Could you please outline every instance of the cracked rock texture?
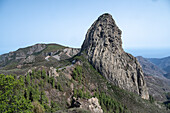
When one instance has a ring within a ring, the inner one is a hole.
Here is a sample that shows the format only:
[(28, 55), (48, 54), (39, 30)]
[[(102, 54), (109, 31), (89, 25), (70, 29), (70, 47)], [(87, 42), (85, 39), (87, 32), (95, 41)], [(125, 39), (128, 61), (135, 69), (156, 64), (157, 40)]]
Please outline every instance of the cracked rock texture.
[(148, 90), (146, 86), (146, 81), (145, 83), (143, 72), (141, 67), (136, 58), (134, 57), (130, 54), (125, 52), (122, 47), (122, 43), (121, 36), (122, 32), (121, 31), (116, 24), (111, 15), (106, 13), (106, 14), (101, 15), (92, 25), (89, 29), (86, 35), (86, 37), (82, 46), (81, 51), (83, 55), (83, 51), (85, 51), (87, 55), (89, 62), (93, 65), (95, 69), (99, 71), (104, 77), (115, 85), (119, 86), (121, 88), (129, 91), (134, 92), (141, 96), (141, 97), (145, 99), (149, 99)]
[(92, 111), (94, 113), (103, 113), (103, 109), (102, 111), (101, 107), (97, 98), (92, 97), (92, 98), (88, 100), (89, 104), (89, 108), (91, 112)]

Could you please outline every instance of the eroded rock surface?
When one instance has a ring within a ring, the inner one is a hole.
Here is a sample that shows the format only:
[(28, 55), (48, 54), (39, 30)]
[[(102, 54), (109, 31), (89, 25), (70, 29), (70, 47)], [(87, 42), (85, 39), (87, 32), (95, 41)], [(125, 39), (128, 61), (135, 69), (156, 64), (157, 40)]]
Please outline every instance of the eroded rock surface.
[(88, 110), (92, 113), (103, 113), (103, 111), (99, 103), (99, 100), (98, 99), (93, 97), (87, 100), (79, 99), (81, 98), (76, 99), (74, 96), (73, 99), (72, 106), (79, 108), (85, 109)]
[(102, 110), (100, 105), (98, 99), (93, 97), (94, 98), (91, 98), (87, 101), (89, 102), (89, 106), (88, 106), (90, 111), (96, 113), (103, 113), (103, 110)]
[(118, 27), (110, 14), (103, 14), (95, 21), (89, 29), (86, 35), (86, 37), (81, 49), (81, 53), (83, 54), (84, 50), (87, 55), (89, 61), (94, 67), (97, 70), (110, 81), (121, 88), (129, 91), (134, 92), (141, 96), (142, 98), (147, 99), (149, 98), (148, 92), (141, 67), (136, 58), (131, 55), (131, 54), (124, 52), (122, 45), (121, 35), (122, 33), (120, 29)]

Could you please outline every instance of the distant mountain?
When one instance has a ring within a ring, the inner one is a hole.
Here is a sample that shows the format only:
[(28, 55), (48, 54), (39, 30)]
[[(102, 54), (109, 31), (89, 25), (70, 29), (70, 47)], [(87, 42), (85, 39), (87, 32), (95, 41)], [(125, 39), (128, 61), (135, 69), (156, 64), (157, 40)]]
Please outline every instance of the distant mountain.
[[(147, 84), (147, 86), (149, 89), (149, 94), (153, 96), (155, 100), (159, 101), (163, 101), (162, 102), (167, 100), (166, 95), (166, 93), (170, 92), (170, 80), (166, 79), (169, 75), (163, 70), (159, 67), (154, 64), (148, 60), (148, 59), (141, 56), (138, 56), (136, 57), (141, 65), (145, 75), (145, 79)], [(166, 75), (168, 76), (165, 76)]]
[(143, 70), (146, 75), (156, 76), (161, 77), (165, 77), (163, 76), (166, 72), (154, 64), (149, 61), (148, 59), (142, 57), (142, 56), (138, 56), (136, 57), (141, 65)]
[(164, 68), (164, 72), (165, 71), (168, 73), (170, 73), (170, 66), (168, 66)]
[(148, 60), (163, 70), (168, 74), (166, 74), (164, 76), (169, 79), (170, 69), (170, 55), (169, 57), (161, 58), (148, 58)]
[(169, 57), (161, 58), (148, 58), (148, 60), (159, 67), (164, 70), (165, 69), (169, 66), (170, 66), (170, 55)]
[(168, 74), (164, 74), (165, 77), (169, 79), (170, 79), (170, 73), (166, 73)]

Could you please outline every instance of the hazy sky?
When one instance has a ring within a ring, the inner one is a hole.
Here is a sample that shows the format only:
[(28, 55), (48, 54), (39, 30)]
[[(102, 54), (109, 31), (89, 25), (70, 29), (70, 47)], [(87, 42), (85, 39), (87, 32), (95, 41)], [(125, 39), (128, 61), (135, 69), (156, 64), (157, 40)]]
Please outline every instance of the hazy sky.
[[(122, 30), (123, 34), (122, 33), (123, 46), (126, 51), (130, 52), (135, 55), (142, 55), (146, 57), (157, 57), (170, 56), (170, 0), (59, 0), (0, 0), (0, 54), (6, 53), (10, 51), (13, 51), (19, 48), (24, 47), (38, 43), (56, 43), (72, 47), (76, 47), (80, 48), (83, 41), (86, 33), (88, 29), (95, 20), (102, 14), (107, 12), (111, 14), (119, 27)], [(164, 55), (160, 52), (165, 52)], [(142, 49), (143, 53), (139, 51)]]

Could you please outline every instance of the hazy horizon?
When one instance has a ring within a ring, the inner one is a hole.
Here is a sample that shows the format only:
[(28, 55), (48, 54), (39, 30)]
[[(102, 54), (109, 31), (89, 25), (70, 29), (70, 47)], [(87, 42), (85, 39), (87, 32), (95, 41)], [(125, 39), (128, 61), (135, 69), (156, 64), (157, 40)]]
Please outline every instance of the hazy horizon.
[(0, 0), (0, 39), (1, 43), (0, 48), (0, 54), (8, 53), (8, 52), (12, 51), (39, 43), (55, 43), (67, 46), (76, 48), (80, 48), (85, 38), (85, 34), (92, 24), (98, 17), (104, 13), (110, 13), (113, 17), (119, 27), (122, 31), (122, 36), (123, 46), (124, 50), (131, 54), (135, 56), (139, 56), (159, 58), (170, 56), (170, 53), (167, 52), (170, 51), (170, 31), (169, 33), (170, 25), (170, 1), (166, 0), (130, 0), (128, 1), (124, 0), (120, 1), (112, 0), (105, 1), (99, 0), (89, 1), (91, 0), (81, 1), (77, 0), (71, 1), (58, 1), (52, 0), (48, 1), (42, 0), (33, 0), (25, 1), (17, 0), (13, 1), (9, 0)]

